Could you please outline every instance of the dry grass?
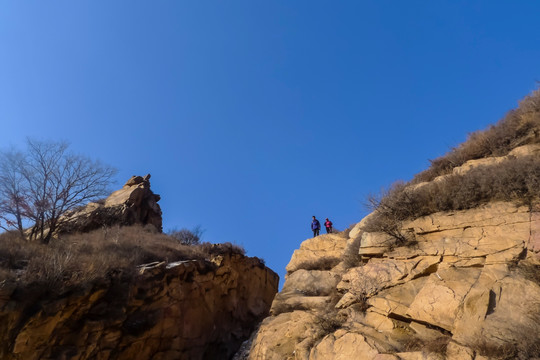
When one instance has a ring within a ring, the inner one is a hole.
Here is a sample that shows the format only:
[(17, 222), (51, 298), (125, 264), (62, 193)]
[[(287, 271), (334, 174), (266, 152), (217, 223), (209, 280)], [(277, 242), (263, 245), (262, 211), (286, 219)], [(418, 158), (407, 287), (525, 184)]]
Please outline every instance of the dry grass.
[(435, 177), (451, 173), (453, 168), (463, 165), (468, 160), (478, 159), (491, 156), (501, 156), (506, 155), (515, 147), (531, 143), (540, 143), (540, 88), (521, 101), (518, 108), (509, 112), (507, 115), (496, 124), (491, 126), (485, 130), (475, 132), (469, 135), (467, 141), (455, 148), (445, 155), (432, 161), (430, 168), (422, 172), (415, 176), (413, 183), (433, 180)]
[(139, 226), (116, 227), (97, 230), (89, 233), (64, 236), (46, 245), (35, 242), (29, 242), (19, 239), (15, 233), (0, 234), (0, 284), (10, 282), (19, 288), (33, 285), (59, 291), (74, 286), (82, 286), (100, 279), (105, 279), (113, 273), (120, 273), (129, 277), (135, 274), (137, 265), (158, 261), (174, 261), (190, 259), (204, 259), (213, 254), (232, 253), (244, 253), (243, 249), (229, 243), (216, 245), (205, 243), (193, 246), (182, 245), (176, 240), (164, 234), (155, 233)]
[(440, 334), (442, 336), (431, 339), (421, 339), (416, 337), (412, 337), (404, 344), (404, 348), (403, 350), (407, 352), (420, 351), (425, 354), (434, 354), (445, 355), (447, 347), (451, 339), (451, 336), (444, 335)]
[(539, 326), (535, 326), (534, 328), (523, 329), (521, 332), (522, 336), (518, 341), (503, 344), (503, 345), (483, 340), (475, 342), (472, 347), (476, 353), (490, 359), (511, 360), (519, 360), (538, 359), (540, 356), (540, 340), (538, 337)]
[(514, 269), (520, 275), (526, 279), (535, 283), (540, 286), (540, 265), (531, 263), (527, 261), (520, 261)]
[(330, 295), (330, 299), (324, 309), (312, 312), (314, 318), (313, 327), (316, 331), (314, 335), (306, 345), (309, 348), (314, 348), (326, 335), (334, 333), (337, 330), (343, 327), (347, 319), (346, 315), (344, 313), (340, 313), (335, 307), (341, 296), (336, 290)]
[(506, 201), (532, 206), (540, 200), (540, 158), (536, 156), (525, 156), (517, 158), (511, 158), (497, 164), (476, 167), (465, 173), (460, 175), (455, 174), (449, 175), (440, 181), (434, 181), (418, 187), (411, 186), (405, 183), (396, 183), (382, 197), (372, 197), (370, 201), (377, 213), (369, 219), (364, 230), (371, 232), (378, 231), (387, 233), (404, 242), (408, 241), (407, 234), (400, 232), (403, 221), (417, 218), (441, 211), (462, 210), (474, 208), (492, 201)]

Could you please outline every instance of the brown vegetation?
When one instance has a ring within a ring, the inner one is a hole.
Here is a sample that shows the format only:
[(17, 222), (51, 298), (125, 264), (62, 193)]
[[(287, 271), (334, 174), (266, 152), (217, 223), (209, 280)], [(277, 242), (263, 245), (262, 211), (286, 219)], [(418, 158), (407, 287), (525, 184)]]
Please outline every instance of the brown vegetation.
[(535, 321), (532, 326), (522, 328), (516, 336), (516, 340), (502, 344), (499, 341), (498, 343), (484, 339), (479, 340), (470, 345), (472, 349), (478, 354), (491, 359), (512, 360), (517, 359), (522, 360), (533, 359), (537, 359), (540, 354), (540, 339), (538, 339), (538, 332), (540, 331), (540, 327), (537, 322), (540, 319), (538, 315), (540, 312), (533, 314), (528, 314)]
[(88, 233), (65, 236), (51, 241), (48, 245), (21, 240), (17, 232), (0, 233), (0, 286), (10, 282), (20, 287), (34, 285), (56, 291), (62, 291), (71, 286), (81, 286), (100, 279), (105, 279), (112, 274), (121, 273), (125, 276), (134, 276), (138, 265), (158, 261), (165, 261), (169, 262), (192, 259), (204, 259), (213, 254), (232, 253), (244, 253), (243, 249), (230, 243), (215, 245), (206, 243), (190, 246), (184, 245), (167, 235), (153, 232), (139, 226), (121, 227), (106, 228)]
[(521, 101), (518, 108), (509, 112), (507, 115), (496, 124), (491, 126), (485, 130), (475, 132), (469, 135), (467, 141), (456, 147), (443, 156), (431, 161), (430, 168), (416, 175), (413, 181), (415, 183), (430, 181), (438, 176), (451, 173), (453, 168), (463, 165), (468, 160), (478, 159), (493, 156), (502, 156), (507, 155), (514, 147), (532, 143), (540, 143), (540, 88)]
[(435, 354), (444, 355), (449, 344), (451, 339), (451, 336), (441, 334), (441, 336), (430, 339), (421, 339), (417, 337), (410, 337), (404, 345), (404, 351), (411, 352), (420, 351), (424, 354)]
[(341, 258), (331, 257), (322, 257), (315, 260), (309, 261), (304, 261), (297, 265), (295, 271), (302, 269), (307, 270), (330, 270), (341, 262)]

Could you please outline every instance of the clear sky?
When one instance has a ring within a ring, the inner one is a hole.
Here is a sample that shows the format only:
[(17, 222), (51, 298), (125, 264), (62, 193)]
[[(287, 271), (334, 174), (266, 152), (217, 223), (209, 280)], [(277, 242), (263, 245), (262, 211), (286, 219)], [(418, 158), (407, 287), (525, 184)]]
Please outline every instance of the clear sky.
[(273, 0), (217, 1), (65, 0), (30, 1), (7, 0), (0, 3), (0, 147), (22, 146), (26, 137), (70, 141), (74, 150), (119, 168), (116, 187), (121, 186), (131, 175), (152, 173), (152, 189), (161, 195), (165, 229), (200, 225), (206, 230), (203, 241), (232, 242), (244, 246), (250, 256), (262, 257), (282, 278), (294, 249), (310, 236), (310, 216), (329, 217), (340, 230), (365, 216), (364, 198), (399, 179), (407, 180), (472, 132), (497, 121), (540, 81), (540, 1), (417, 1), (327, 1)]

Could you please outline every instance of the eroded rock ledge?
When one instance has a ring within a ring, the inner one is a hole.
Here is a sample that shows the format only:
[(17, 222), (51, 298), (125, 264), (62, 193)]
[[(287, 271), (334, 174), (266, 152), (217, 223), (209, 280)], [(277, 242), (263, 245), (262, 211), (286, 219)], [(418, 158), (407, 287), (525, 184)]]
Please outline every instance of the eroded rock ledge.
[(158, 202), (161, 196), (153, 193), (150, 187), (150, 174), (143, 176), (132, 176), (125, 184), (122, 188), (112, 193), (109, 197), (98, 203), (90, 203), (81, 209), (66, 215), (66, 217), (62, 218), (59, 227), (58, 233), (65, 233), (88, 232), (106, 226), (118, 225), (123, 226), (127, 226), (136, 224), (149, 225), (154, 226), (160, 233), (162, 230), (162, 212)]
[(0, 358), (8, 360), (69, 359), (75, 360), (92, 359), (109, 360), (156, 359), (229, 359), (268, 311), (278, 286), (278, 276), (262, 264), (259, 259), (232, 253), (226, 253), (207, 261), (199, 260), (150, 264), (139, 268), (140, 274), (130, 281), (119, 275), (97, 284), (90, 285), (83, 289), (73, 289), (60, 296), (53, 296), (43, 291), (30, 288), (19, 290), (0, 287), (0, 335), (3, 340), (0, 346)]

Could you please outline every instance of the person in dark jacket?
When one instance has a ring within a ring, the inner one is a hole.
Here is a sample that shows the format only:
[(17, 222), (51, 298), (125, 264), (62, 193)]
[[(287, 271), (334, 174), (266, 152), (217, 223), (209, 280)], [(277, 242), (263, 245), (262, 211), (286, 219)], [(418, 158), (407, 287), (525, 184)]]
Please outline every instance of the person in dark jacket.
[(311, 224), (311, 228), (313, 232), (314, 236), (315, 237), (319, 235), (320, 229), (320, 222), (315, 218), (317, 217), (313, 216), (313, 220)]
[(333, 224), (327, 217), (326, 220), (324, 224), (326, 229), (326, 233), (329, 234), (327, 233), (332, 233), (332, 226)]

